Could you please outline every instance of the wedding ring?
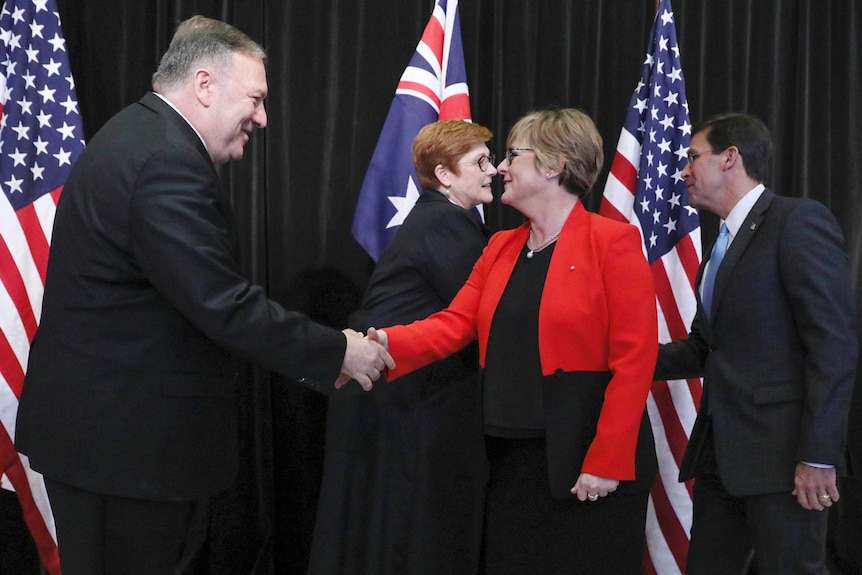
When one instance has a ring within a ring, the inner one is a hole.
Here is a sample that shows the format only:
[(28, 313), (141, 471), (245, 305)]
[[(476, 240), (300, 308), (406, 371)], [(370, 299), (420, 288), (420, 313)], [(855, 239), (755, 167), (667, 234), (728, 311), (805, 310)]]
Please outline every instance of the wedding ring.
[(821, 504), (825, 505), (832, 502), (832, 501), (831, 497), (827, 494), (822, 494), (818, 496), (818, 499)]
[(594, 502), (598, 500), (599, 496), (598, 494), (589, 494), (588, 497), (589, 500)]

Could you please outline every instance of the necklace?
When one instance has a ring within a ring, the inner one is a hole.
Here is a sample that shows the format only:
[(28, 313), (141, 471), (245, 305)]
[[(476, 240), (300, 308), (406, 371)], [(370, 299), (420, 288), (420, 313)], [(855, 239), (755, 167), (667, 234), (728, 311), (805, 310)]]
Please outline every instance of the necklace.
[(528, 259), (533, 259), (534, 254), (541, 251), (550, 245), (557, 240), (561, 232), (561, 230), (537, 247), (535, 248), (530, 248), (530, 244), (533, 243), (533, 230), (531, 226), (529, 233), (529, 236), (527, 246), (529, 250), (526, 255)]

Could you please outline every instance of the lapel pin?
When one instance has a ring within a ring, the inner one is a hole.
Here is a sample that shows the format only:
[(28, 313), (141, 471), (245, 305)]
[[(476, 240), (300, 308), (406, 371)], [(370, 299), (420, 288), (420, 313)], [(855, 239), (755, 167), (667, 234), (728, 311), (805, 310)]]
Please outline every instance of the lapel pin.
[(757, 224), (753, 222), (750, 227), (751, 231), (755, 231), (756, 230)]

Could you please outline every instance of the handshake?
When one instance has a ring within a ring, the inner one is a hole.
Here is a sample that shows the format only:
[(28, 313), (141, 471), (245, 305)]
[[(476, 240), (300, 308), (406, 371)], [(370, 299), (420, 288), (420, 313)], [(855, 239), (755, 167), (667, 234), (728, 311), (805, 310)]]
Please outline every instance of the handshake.
[(388, 351), (388, 338), (386, 332), (371, 327), (365, 336), (351, 329), (342, 330), (347, 340), (347, 345), (340, 375), (335, 383), (335, 388), (340, 388), (353, 378), (362, 386), (363, 390), (368, 391), (372, 389), (372, 382), (379, 378), (384, 368), (394, 368), (395, 364)]

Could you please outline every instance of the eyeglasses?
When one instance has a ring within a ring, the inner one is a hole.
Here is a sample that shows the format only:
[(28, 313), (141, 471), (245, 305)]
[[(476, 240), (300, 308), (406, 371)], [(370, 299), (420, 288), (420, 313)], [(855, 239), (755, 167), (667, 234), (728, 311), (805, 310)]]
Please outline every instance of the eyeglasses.
[(706, 151), (695, 153), (688, 152), (687, 154), (688, 164), (692, 164), (700, 157), (705, 154), (710, 153), (716, 153), (712, 150), (706, 150)]
[(490, 154), (481, 156), (478, 160), (471, 162), (459, 162), (459, 164), (464, 165), (477, 165), (482, 172), (486, 171), (487, 167), (495, 162), (495, 154)]
[(520, 155), (514, 152), (518, 151), (535, 151), (530, 148), (524, 148), (510, 147), (507, 148), (506, 157), (508, 164), (510, 165), (515, 157)]

